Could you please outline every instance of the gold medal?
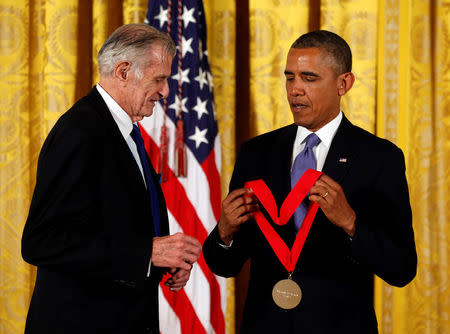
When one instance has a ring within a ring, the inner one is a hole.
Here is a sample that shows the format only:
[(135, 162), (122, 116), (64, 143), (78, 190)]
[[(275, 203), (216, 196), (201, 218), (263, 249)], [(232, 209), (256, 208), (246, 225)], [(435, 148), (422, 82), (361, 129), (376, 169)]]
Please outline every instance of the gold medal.
[(280, 308), (287, 309), (291, 309), (297, 306), (300, 302), (302, 298), (302, 292), (299, 286), (296, 282), (289, 278), (290, 279), (285, 279), (278, 282), (275, 285), (272, 292), (272, 296), (274, 301)]
[[(276, 283), (272, 291), (272, 296), (275, 304), (281, 308), (286, 310), (294, 308), (299, 304), (302, 298), (302, 292), (299, 286), (291, 277), (305, 242), (318, 209), (318, 203), (310, 202), (306, 215), (301, 227), (298, 232), (292, 248), (290, 250), (282, 238), (277, 234), (272, 225), (261, 211), (257, 210), (252, 213), (257, 223), (279, 260), (289, 273), (289, 277)], [(273, 223), (281, 226), (287, 224), (290, 218), (308, 193), (317, 180), (323, 173), (312, 169), (308, 169), (294, 187), (282, 204), (279, 215), (276, 202), (270, 190), (262, 179), (245, 182), (245, 187), (252, 189), (253, 192), (272, 219)]]

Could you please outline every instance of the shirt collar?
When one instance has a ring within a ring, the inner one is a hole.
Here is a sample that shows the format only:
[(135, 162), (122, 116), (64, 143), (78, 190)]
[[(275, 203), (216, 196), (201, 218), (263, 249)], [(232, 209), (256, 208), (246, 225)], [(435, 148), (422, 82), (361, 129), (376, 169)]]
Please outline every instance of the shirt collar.
[(125, 139), (129, 136), (132, 131), (132, 122), (129, 116), (119, 104), (98, 84), (95, 86), (102, 97), (111, 113), (114, 119), (117, 124), (122, 135)]
[[(320, 138), (322, 144), (329, 148), (336, 132), (342, 120), (343, 116), (342, 110), (335, 118), (314, 133)], [(297, 134), (295, 141), (295, 145), (299, 145), (303, 144), (307, 136), (312, 133), (312, 132), (302, 126), (298, 126)]]

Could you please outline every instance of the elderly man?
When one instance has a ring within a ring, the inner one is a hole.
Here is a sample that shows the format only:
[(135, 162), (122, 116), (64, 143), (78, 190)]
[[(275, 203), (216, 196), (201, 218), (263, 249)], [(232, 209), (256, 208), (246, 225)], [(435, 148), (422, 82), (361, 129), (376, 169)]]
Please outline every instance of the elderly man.
[(137, 122), (151, 115), (156, 102), (168, 95), (168, 79), (175, 50), (174, 42), (165, 34), (147, 25), (133, 24), (120, 27), (107, 40), (98, 54), (100, 82), (59, 119), (47, 137), (39, 156), (36, 185), (22, 240), (22, 253), (25, 260), (38, 267), (35, 287), (26, 323), (26, 333), (65, 333), (158, 333), (158, 285), (164, 273), (168, 272), (172, 276), (165, 282), (174, 291), (178, 291), (187, 283), (193, 263), (200, 257), (201, 245), (196, 239), (181, 233), (169, 236), (167, 212), (163, 195), (154, 170), (145, 152)]
[(350, 48), (342, 38), (328, 31), (314, 31), (301, 36), (294, 42), (288, 53), (285, 71), (287, 96), (295, 123), (255, 138), (244, 144), (238, 157), (230, 185), (230, 193), (224, 201), (221, 219), (204, 244), (203, 249), (206, 262), (217, 275), (236, 276), (246, 259), (251, 259), (250, 282), (241, 329), (242, 333), (283, 333), (346, 334), (377, 333), (377, 323), (373, 306), (373, 273), (394, 286), (403, 286), (412, 280), (416, 272), (417, 261), (403, 154), (396, 146), (353, 125), (347, 120), (340, 108), (340, 98), (351, 89), (355, 79), (352, 73), (352, 58)]

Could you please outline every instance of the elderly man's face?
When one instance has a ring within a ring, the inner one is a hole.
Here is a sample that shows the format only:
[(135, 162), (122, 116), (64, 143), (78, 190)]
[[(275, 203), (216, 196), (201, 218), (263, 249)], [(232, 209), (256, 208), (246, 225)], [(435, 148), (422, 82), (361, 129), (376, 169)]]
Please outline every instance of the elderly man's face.
[(150, 56), (152, 60), (149, 66), (143, 70), (143, 75), (142, 79), (137, 79), (132, 71), (125, 97), (126, 101), (124, 109), (133, 121), (139, 121), (144, 117), (151, 116), (156, 102), (162, 98), (166, 98), (169, 93), (168, 79), (171, 72), (171, 66), (173, 58), (166, 52), (162, 46), (158, 45), (152, 47), (152, 49)]
[(287, 96), (294, 119), (295, 123), (308, 129), (313, 132), (315, 132), (337, 116), (340, 110), (340, 98), (339, 94), (340, 76), (336, 75), (331, 57), (327, 55), (326, 51), (316, 48), (299, 49), (291, 48), (288, 54), (285, 72)]

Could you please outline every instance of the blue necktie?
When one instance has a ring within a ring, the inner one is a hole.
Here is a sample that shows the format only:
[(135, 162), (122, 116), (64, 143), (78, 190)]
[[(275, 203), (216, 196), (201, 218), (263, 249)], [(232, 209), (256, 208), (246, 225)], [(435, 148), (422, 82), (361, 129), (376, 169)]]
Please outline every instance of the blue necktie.
[(160, 236), (160, 211), (157, 191), (151, 175), (151, 168), (147, 153), (145, 149), (145, 146), (138, 127), (137, 125), (133, 124), (133, 129), (131, 133), (132, 138), (136, 144), (141, 163), (143, 170), (148, 192), (149, 192), (151, 208), (156, 236)]
[[(291, 189), (294, 187), (303, 174), (307, 169), (316, 169), (316, 160), (313, 152), (313, 148), (320, 143), (320, 139), (318, 137), (315, 133), (312, 133), (306, 137), (306, 143), (304, 149), (299, 153), (295, 159), (292, 170), (291, 175)], [(307, 211), (309, 201), (306, 196), (300, 205), (296, 210), (294, 214), (294, 220), (297, 230), (299, 230), (301, 226)]]

